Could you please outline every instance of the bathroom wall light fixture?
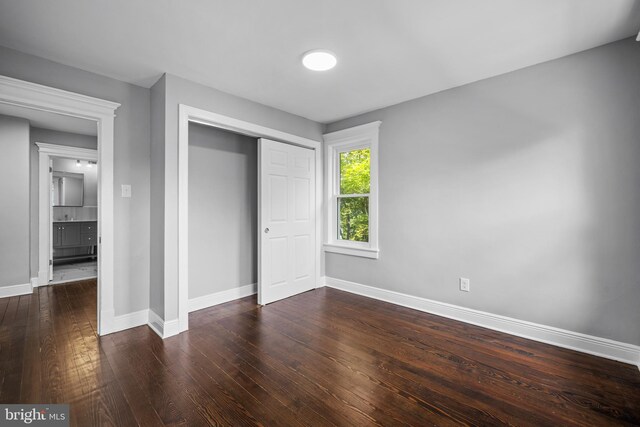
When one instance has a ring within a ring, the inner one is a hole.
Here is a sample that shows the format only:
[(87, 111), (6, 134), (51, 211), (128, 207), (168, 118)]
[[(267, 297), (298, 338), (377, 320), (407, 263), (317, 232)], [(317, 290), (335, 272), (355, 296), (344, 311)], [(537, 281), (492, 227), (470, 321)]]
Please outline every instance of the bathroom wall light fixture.
[(81, 167), (81, 163), (80, 160), (77, 160), (76, 163), (76, 167)]

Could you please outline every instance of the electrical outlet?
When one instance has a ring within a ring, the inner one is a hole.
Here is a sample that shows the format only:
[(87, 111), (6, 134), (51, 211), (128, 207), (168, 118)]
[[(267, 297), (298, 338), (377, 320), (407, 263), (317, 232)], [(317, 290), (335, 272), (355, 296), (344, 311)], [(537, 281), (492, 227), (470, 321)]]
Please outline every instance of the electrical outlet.
[(460, 291), (469, 292), (470, 290), (470, 279), (466, 278), (460, 278), (459, 281)]

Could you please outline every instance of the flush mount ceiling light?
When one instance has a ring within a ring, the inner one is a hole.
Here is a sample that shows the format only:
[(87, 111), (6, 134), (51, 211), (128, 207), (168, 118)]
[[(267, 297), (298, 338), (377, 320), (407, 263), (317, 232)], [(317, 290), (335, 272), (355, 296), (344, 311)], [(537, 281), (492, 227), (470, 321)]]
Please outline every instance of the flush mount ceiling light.
[(327, 50), (317, 49), (306, 52), (303, 56), (302, 61), (304, 66), (308, 69), (315, 71), (324, 71), (332, 69), (337, 64), (337, 60), (335, 54)]

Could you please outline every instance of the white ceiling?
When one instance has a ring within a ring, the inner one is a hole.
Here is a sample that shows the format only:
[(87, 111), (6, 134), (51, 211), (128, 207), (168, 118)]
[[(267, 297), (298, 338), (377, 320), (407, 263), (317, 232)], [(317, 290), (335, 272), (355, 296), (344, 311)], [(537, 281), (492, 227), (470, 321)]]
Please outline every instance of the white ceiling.
[[(149, 87), (165, 72), (321, 122), (328, 122), (504, 73), (635, 35), (640, 27), (640, 0), (268, 0), (189, 0), (107, 0), (0, 0), (0, 44), (32, 54), (132, 83)], [(301, 54), (313, 48), (330, 49), (338, 55), (338, 66), (332, 71), (322, 73), (307, 71), (300, 64)]]
[(48, 112), (41, 111), (23, 107), (0, 103), (0, 115), (12, 116), (22, 118), (29, 120), (31, 126), (34, 127), (78, 134), (97, 136), (97, 123), (94, 121)]

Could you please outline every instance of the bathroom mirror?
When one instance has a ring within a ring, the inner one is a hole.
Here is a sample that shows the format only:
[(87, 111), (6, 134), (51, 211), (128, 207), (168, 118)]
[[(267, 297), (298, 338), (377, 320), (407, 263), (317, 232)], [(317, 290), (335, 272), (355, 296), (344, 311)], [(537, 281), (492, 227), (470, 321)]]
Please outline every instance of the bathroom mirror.
[(80, 173), (74, 173), (54, 171), (52, 179), (52, 206), (72, 206), (76, 207), (83, 206), (84, 192), (84, 174)]

